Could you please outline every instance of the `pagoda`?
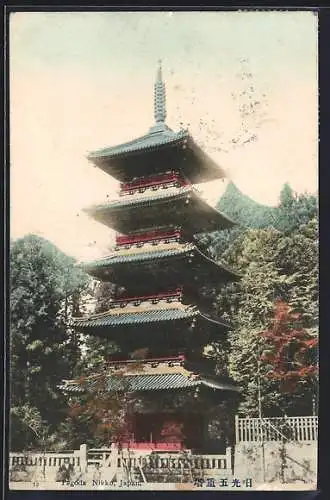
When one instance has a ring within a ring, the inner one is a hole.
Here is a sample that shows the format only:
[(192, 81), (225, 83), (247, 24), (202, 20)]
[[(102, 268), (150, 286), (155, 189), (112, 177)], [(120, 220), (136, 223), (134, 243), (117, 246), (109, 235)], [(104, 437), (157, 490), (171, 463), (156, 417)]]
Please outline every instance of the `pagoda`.
[[(174, 132), (166, 125), (165, 86), (159, 64), (154, 90), (154, 111), (155, 123), (145, 135), (129, 142), (90, 153), (88, 159), (96, 166), (120, 182), (119, 199), (85, 209), (86, 213), (99, 222), (116, 231), (116, 244), (108, 256), (83, 265), (87, 272), (99, 281), (115, 283), (116, 291), (106, 311), (72, 319), (72, 324), (79, 332), (115, 341), (121, 353), (106, 364), (107, 391), (120, 391), (121, 387), (117, 374), (121, 373), (125, 383), (125, 390), (137, 397), (131, 420), (130, 448), (161, 450), (192, 450), (196, 453), (222, 452), (228, 441), (225, 429), (217, 432), (215, 438), (210, 429), (210, 424), (216, 417), (214, 409), (224, 405), (240, 391), (226, 375), (226, 366), (222, 367), (222, 376), (216, 375), (214, 359), (205, 348), (215, 342), (221, 346), (230, 325), (225, 319), (214, 316), (203, 292), (208, 286), (218, 289), (225, 283), (239, 278), (234, 272), (210, 257), (198, 242), (197, 234), (233, 227), (234, 223), (206, 202), (193, 184), (224, 178), (226, 174), (195, 142), (187, 130)], [(73, 395), (82, 390), (76, 381), (65, 381), (60, 387), (65, 393)], [(137, 360), (134, 353), (143, 351), (145, 355)], [(171, 427), (177, 430), (171, 434)]]

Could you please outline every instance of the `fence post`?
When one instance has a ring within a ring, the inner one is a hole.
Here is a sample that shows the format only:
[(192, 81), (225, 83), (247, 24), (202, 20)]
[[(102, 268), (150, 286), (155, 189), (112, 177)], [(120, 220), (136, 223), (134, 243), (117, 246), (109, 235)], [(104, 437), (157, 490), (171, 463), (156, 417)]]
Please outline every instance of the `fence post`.
[(236, 444), (238, 444), (239, 440), (239, 419), (238, 415), (235, 415), (235, 436)]
[(227, 447), (226, 450), (226, 469), (232, 471), (232, 449), (231, 447)]
[(80, 465), (82, 473), (87, 473), (87, 446), (86, 444), (82, 444), (81, 443), (79, 453), (80, 451)]

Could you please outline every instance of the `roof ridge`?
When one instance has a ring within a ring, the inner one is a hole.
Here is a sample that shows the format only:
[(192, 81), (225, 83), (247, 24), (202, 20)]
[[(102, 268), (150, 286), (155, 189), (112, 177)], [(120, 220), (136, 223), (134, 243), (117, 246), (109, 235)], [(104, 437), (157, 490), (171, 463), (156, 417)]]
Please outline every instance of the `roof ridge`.
[(150, 189), (142, 193), (134, 192), (134, 195), (128, 195), (120, 197), (101, 205), (95, 205), (95, 208), (105, 206), (110, 207), (118, 205), (128, 205), (141, 202), (159, 198), (159, 199), (166, 198), (173, 196), (179, 195), (186, 192), (193, 192), (194, 189), (192, 185), (187, 185), (189, 186), (171, 187), (163, 190), (160, 186), (157, 190)]
[(175, 192), (167, 190), (159, 190), (155, 191), (155, 196), (140, 196), (136, 199), (136, 195), (128, 198), (127, 201), (122, 199), (115, 200), (115, 201), (102, 204), (93, 205), (82, 210), (87, 213), (99, 211), (111, 208), (112, 209), (121, 208), (134, 205), (138, 206), (142, 206), (151, 202), (152, 201), (156, 201), (173, 198), (174, 199), (179, 198), (186, 194), (190, 197), (193, 197), (210, 208), (215, 213), (228, 222), (231, 226), (237, 226), (236, 222), (213, 206), (202, 196), (199, 190), (192, 185), (175, 188), (177, 191)]
[(114, 250), (109, 254), (89, 262), (85, 262), (80, 265), (87, 266), (94, 265), (114, 258), (123, 256), (127, 257), (132, 256), (139, 255), (144, 253), (153, 254), (178, 250), (179, 252), (189, 251), (197, 248), (195, 244), (190, 242), (173, 242), (169, 243), (159, 243), (156, 245), (149, 244), (147, 243), (140, 247), (136, 247), (134, 243), (130, 249), (122, 249)]
[[(129, 141), (119, 144), (97, 150), (91, 151), (87, 154), (87, 158), (91, 160), (105, 156), (113, 157), (124, 153), (135, 152), (141, 150), (145, 150), (170, 143), (188, 136), (189, 134), (187, 130), (180, 130), (176, 133), (167, 127), (162, 130), (156, 131), (151, 129), (145, 134)], [(137, 145), (132, 151), (130, 151), (130, 147)], [(160, 138), (160, 141), (154, 141), (155, 138)]]
[[(126, 307), (115, 309), (116, 308), (111, 308), (106, 311), (98, 313), (94, 313), (81, 317), (76, 317), (72, 316), (72, 320), (86, 321), (100, 318), (122, 314), (128, 314), (131, 312), (138, 314), (148, 312), (162, 311), (167, 310), (181, 310), (185, 311), (192, 307), (197, 307), (193, 305), (184, 305), (178, 301), (170, 303), (167, 302), (166, 299), (162, 299), (160, 298), (158, 304), (149, 304), (150, 307), (145, 307), (143, 310), (139, 309), (141, 305), (130, 307)], [(163, 301), (167, 307), (159, 307), (159, 302)], [(149, 303), (149, 300), (144, 301)]]

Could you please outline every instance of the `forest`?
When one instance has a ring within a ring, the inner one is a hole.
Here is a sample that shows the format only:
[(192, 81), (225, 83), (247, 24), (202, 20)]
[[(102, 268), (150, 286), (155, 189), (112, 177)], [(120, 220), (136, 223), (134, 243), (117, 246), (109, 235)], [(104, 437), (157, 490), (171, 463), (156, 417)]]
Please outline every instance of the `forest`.
[[(306, 193), (297, 195), (288, 184), (283, 186), (277, 207), (267, 207), (257, 203), (241, 193), (232, 182), (216, 206), (238, 224), (233, 229), (199, 236), (199, 241), (216, 261), (226, 263), (241, 274), (239, 282), (224, 286), (218, 294), (213, 291), (214, 310), (229, 319), (232, 325), (226, 344), (210, 346), (217, 360), (217, 371), (233, 378), (242, 389), (243, 397), (238, 410), (240, 416), (257, 416), (260, 402), (264, 416), (309, 415), (317, 412), (318, 321), (318, 205), (316, 196)], [(82, 373), (99, 370), (116, 347), (113, 343), (81, 335), (68, 326), (70, 317), (88, 311), (91, 301), (96, 301), (99, 310), (112, 288), (98, 285), (69, 257), (44, 238), (30, 234), (10, 242), (10, 446), (12, 450), (42, 449), (72, 449), (84, 442), (97, 445), (97, 440), (90, 428), (88, 415), (75, 416), (69, 411), (68, 400), (55, 388), (62, 380), (77, 377)]]

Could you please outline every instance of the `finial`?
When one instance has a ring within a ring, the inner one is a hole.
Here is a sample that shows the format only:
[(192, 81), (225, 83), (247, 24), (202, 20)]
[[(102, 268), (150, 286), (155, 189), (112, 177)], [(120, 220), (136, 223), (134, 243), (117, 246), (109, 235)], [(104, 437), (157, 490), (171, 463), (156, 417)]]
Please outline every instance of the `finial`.
[(154, 87), (154, 116), (157, 123), (165, 123), (166, 115), (166, 100), (165, 85), (162, 79), (162, 62), (160, 59), (158, 62), (158, 67), (156, 81)]
[(163, 82), (162, 81), (162, 61), (160, 58), (158, 61), (157, 81)]

